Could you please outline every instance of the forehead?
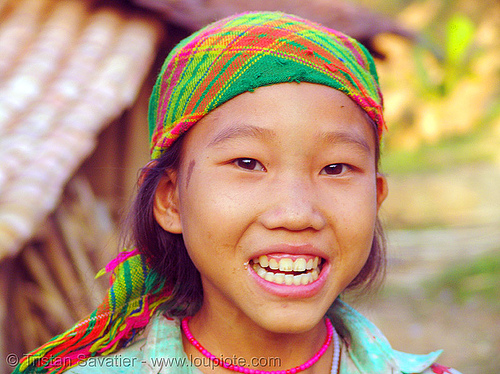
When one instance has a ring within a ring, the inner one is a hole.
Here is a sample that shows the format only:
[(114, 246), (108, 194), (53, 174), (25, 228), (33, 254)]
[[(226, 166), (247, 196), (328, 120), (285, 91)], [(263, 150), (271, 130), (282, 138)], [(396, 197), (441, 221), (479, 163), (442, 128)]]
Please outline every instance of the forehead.
[(228, 101), (205, 116), (186, 134), (186, 142), (192, 146), (200, 148), (223, 145), (235, 141), (246, 139), (260, 140), (267, 142), (283, 142), (290, 141), (291, 146), (322, 141), (353, 140), (364, 144), (371, 154), (375, 155), (377, 144), (376, 130), (363, 110), (346, 95), (339, 91), (326, 86), (308, 83), (283, 83), (261, 88), (242, 94)]

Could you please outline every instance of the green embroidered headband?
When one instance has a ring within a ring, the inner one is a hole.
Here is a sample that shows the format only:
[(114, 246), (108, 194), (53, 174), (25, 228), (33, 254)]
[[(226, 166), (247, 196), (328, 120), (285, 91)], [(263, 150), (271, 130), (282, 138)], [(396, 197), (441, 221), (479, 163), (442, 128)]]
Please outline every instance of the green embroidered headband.
[(208, 113), (230, 99), (240, 94), (263, 86), (288, 82), (309, 82), (329, 86), (343, 92), (359, 105), (375, 123), (380, 137), (385, 126), (382, 110), (383, 102), (374, 61), (366, 49), (353, 39), (339, 32), (294, 16), (276, 12), (256, 12), (232, 16), (211, 24), (183, 40), (169, 55), (164, 63), (153, 90), (149, 108), (149, 127), (151, 146), (151, 158), (156, 159), (181, 135)]

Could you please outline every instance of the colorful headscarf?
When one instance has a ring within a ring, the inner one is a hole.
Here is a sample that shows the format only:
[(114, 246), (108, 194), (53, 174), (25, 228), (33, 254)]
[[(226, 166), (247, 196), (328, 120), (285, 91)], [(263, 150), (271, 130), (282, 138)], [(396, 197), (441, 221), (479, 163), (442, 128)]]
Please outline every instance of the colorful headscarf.
[(169, 55), (164, 63), (153, 90), (149, 110), (149, 125), (152, 159), (156, 159), (181, 135), (208, 113), (230, 99), (240, 94), (263, 86), (288, 82), (305, 82), (321, 84), (342, 91), (361, 107), (376, 124), (379, 138), (385, 126), (382, 110), (383, 102), (374, 61), (366, 49), (353, 39), (337, 31), (298, 17), (277, 12), (256, 12), (232, 16), (209, 25), (182, 41)]
[[(376, 124), (379, 138), (385, 126), (382, 111), (382, 98), (373, 59), (362, 45), (338, 32), (298, 17), (274, 12), (240, 14), (214, 23), (184, 40), (169, 54), (161, 70), (150, 100), (149, 121), (152, 159), (156, 159), (182, 134), (209, 112), (237, 95), (263, 86), (288, 82), (306, 82), (322, 84), (342, 91), (361, 107)], [(23, 358), (14, 373), (59, 373), (92, 356), (111, 354), (125, 346), (143, 329), (160, 306), (171, 298), (169, 287), (162, 278), (149, 268), (143, 256), (135, 249), (123, 252), (105, 270), (112, 271), (111, 286), (102, 304), (87, 318)]]

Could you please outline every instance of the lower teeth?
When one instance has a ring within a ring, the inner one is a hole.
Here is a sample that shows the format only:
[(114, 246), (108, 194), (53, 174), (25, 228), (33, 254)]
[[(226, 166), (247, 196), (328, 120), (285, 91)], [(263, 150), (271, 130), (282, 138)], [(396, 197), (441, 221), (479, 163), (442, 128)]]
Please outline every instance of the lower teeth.
[(301, 274), (295, 275), (291, 274), (279, 273), (268, 272), (258, 264), (253, 264), (253, 268), (259, 276), (267, 281), (278, 284), (293, 285), (305, 285), (310, 283), (314, 281), (318, 278), (319, 274), (319, 269), (315, 268)]

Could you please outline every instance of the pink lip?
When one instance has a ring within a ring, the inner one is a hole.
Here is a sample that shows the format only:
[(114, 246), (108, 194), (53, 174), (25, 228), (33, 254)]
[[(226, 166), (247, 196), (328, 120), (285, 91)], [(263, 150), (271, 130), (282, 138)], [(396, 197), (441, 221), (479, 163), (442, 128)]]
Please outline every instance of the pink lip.
[(330, 263), (325, 263), (323, 266), (318, 278), (314, 281), (306, 285), (289, 285), (279, 284), (267, 281), (259, 276), (250, 265), (247, 270), (256, 282), (266, 291), (274, 295), (285, 298), (308, 298), (317, 294), (323, 287), (326, 281), (331, 268)]
[[(248, 268), (250, 274), (260, 287), (261, 287), (267, 292), (279, 297), (288, 298), (307, 298), (316, 295), (323, 287), (328, 277), (331, 267), (329, 262), (324, 262), (320, 273), (318, 279), (306, 285), (291, 285), (279, 284), (267, 281), (259, 276), (250, 265)], [(309, 255), (321, 257), (325, 261), (325, 254), (314, 247), (309, 245), (301, 245), (297, 246), (287, 245), (274, 245), (266, 248), (264, 251), (254, 254), (252, 258), (258, 257), (262, 255), (278, 254), (286, 256), (289, 255), (293, 256), (300, 255)]]
[(308, 244), (306, 245), (298, 245), (280, 244), (278, 245), (273, 245), (254, 253), (251, 259), (259, 257), (262, 255), (278, 254), (286, 256), (287, 255), (306, 255), (317, 256), (326, 259), (326, 254), (321, 251), (313, 246)]

